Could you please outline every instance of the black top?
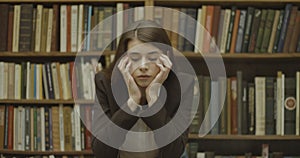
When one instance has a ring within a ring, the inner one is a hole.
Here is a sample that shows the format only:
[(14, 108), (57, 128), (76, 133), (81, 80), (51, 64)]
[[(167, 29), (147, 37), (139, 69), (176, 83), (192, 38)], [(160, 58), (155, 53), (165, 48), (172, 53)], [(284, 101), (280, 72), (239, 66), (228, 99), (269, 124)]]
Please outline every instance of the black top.
[[(163, 84), (167, 92), (167, 96), (165, 102), (161, 99), (161, 95), (154, 104), (149, 108), (156, 108), (159, 104), (164, 105), (156, 113), (148, 117), (141, 117), (148, 127), (154, 130), (164, 126), (170, 121), (177, 112), (181, 100), (181, 106), (191, 106), (193, 95), (194, 79), (191, 75), (183, 74), (176, 76), (171, 70), (169, 76)], [(110, 81), (103, 72), (96, 73), (95, 79), (97, 100), (101, 106), (103, 111), (106, 115), (113, 123), (126, 130), (130, 130), (139, 118), (124, 111), (130, 111), (127, 105), (128, 93), (124, 94), (127, 90), (123, 78)], [(109, 136), (120, 140), (120, 143), (116, 146), (120, 146), (124, 143), (121, 140), (125, 140), (126, 132), (121, 132), (113, 133), (111, 126), (106, 126), (107, 122), (103, 121), (103, 113), (101, 114), (94, 109), (93, 127), (92, 128), (94, 137), (92, 143), (92, 148), (94, 153), (97, 158), (117, 158), (120, 150), (109, 146), (96, 138), (97, 136), (102, 138), (104, 136), (99, 131), (109, 133), (109, 135), (104, 134), (106, 140), (110, 140)], [(181, 135), (171, 143), (159, 149), (160, 158), (179, 158), (183, 152), (188, 139), (188, 129), (185, 129)], [(111, 84), (116, 84), (117, 88), (126, 89), (122, 94), (117, 92), (113, 96)], [(184, 117), (182, 113), (182, 120), (189, 120), (190, 117), (186, 112)], [(119, 106), (117, 103), (114, 96), (121, 98), (120, 103), (118, 100)], [(185, 88), (181, 90), (179, 80), (185, 83), (181, 83)], [(120, 104), (126, 108), (120, 109)], [(160, 140), (155, 140), (158, 145)]]

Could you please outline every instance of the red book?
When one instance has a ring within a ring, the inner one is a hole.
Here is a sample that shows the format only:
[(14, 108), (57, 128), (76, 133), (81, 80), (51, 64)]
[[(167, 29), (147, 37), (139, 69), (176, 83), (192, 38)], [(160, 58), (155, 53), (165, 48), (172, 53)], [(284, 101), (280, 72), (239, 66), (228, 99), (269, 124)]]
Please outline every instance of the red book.
[(210, 49), (210, 43), (212, 36), (211, 38), (212, 34), (213, 26), (214, 24), (213, 23), (214, 19), (213, 21), (214, 13), (214, 6), (212, 5), (208, 5), (207, 8), (206, 12), (206, 16), (205, 27), (206, 31), (204, 31), (203, 44), (203, 53), (209, 53)]
[(14, 125), (14, 107), (13, 105), (9, 105), (8, 110), (9, 110), (8, 115), (8, 149), (13, 149), (13, 141)]
[(240, 16), (240, 9), (237, 9), (236, 11), (236, 15), (235, 17), (233, 31), (231, 44), (230, 49), (230, 53), (235, 53), (236, 41), (237, 40), (238, 28)]

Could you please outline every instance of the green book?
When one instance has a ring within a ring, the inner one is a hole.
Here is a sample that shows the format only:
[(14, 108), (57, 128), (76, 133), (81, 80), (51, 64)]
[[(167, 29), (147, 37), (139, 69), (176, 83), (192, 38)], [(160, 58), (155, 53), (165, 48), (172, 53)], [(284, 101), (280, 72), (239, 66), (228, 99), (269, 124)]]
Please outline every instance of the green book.
[(264, 31), (266, 20), (267, 15), (267, 11), (268, 10), (264, 9), (263, 8), (261, 18), (258, 30), (258, 32), (256, 40), (255, 51), (254, 49), (255, 53), (259, 53), (260, 51), (260, 50), (262, 43)]
[(269, 9), (268, 9), (267, 13), (267, 17), (265, 25), (264, 30), (263, 38), (260, 50), (260, 52), (264, 53), (267, 52), (268, 46), (270, 39), (272, 28), (273, 23), (275, 15), (275, 10)]

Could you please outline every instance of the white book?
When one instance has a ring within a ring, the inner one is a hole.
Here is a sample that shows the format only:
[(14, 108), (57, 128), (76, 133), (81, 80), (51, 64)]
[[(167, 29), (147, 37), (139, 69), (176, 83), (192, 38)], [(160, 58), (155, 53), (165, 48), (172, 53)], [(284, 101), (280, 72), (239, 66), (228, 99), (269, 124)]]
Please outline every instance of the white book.
[(26, 64), (27, 68), (26, 77), (26, 99), (30, 99), (30, 87), (31, 83), (30, 78), (30, 68), (31, 70), (30, 64), (31, 66), (30, 62), (27, 62), (27, 66)]
[(264, 77), (255, 77), (255, 111), (256, 109), (255, 116), (256, 123), (255, 124), (256, 129), (255, 131), (255, 135), (265, 135), (265, 112), (266, 108), (265, 99), (266, 95), (265, 94), (266, 90), (265, 86), (266, 78)]
[(34, 85), (35, 91), (36, 92), (34, 98), (35, 99), (39, 99), (39, 90), (40, 92), (39, 83), (39, 75), (40, 73), (39, 68), (39, 64), (35, 64), (35, 80), (34, 84), (36, 85)]
[(20, 23), (20, 18), (21, 6), (19, 5), (14, 5), (14, 13), (13, 28), (13, 36), (12, 51), (14, 52), (18, 52), (19, 50), (19, 39)]
[(300, 71), (297, 71), (296, 74), (296, 102), (297, 100), (296, 109), (296, 135), (300, 135), (300, 130), (299, 132), (300, 128)]
[(64, 145), (65, 147), (64, 142), (64, 125), (63, 110), (63, 104), (59, 104), (59, 125), (61, 126), (59, 126), (60, 142), (60, 150), (63, 151), (64, 151)]
[(205, 152), (197, 152), (197, 156), (195, 157), (200, 158), (205, 158)]
[(75, 138), (75, 151), (80, 151), (81, 149), (81, 130), (80, 115), (80, 105), (78, 104), (74, 104), (74, 122), (75, 128), (74, 126)]
[(17, 118), (19, 118), (18, 111), (18, 107), (14, 107), (14, 113), (13, 117), (14, 115), (14, 119), (13, 122), (14, 120), (13, 127), (14, 125), (13, 130), (13, 139), (14, 137), (13, 142), (13, 150), (18, 150), (18, 129), (17, 131), (18, 127), (18, 123), (19, 119)]
[(44, 107), (40, 107), (41, 125), (40, 123), (41, 129), (41, 151), (45, 151), (45, 109)]
[(21, 69), (21, 65), (19, 64), (15, 64), (15, 88), (14, 86), (15, 90), (14, 89), (15, 94), (14, 99), (21, 99), (21, 77), (22, 79), (21, 75), (22, 75)]
[(117, 24), (116, 26), (117, 31), (116, 29), (117, 41), (117, 46), (119, 43), (120, 37), (123, 31), (123, 13), (124, 15), (123, 10), (123, 3), (117, 3), (116, 9), (117, 7), (117, 12), (116, 17), (117, 15), (117, 22), (116, 20)]
[(284, 135), (284, 131), (285, 123), (284, 119), (285, 117), (284, 113), (285, 109), (284, 101), (285, 99), (285, 74), (282, 74), (282, 87), (281, 85), (282, 91), (281, 90), (282, 94), (281, 97), (282, 103), (280, 111), (281, 109), (281, 115), (282, 117), (281, 122), (282, 126), (281, 131), (282, 135)]
[(14, 99), (14, 95), (15, 79), (15, 63), (11, 62), (9, 62), (8, 65), (8, 91), (7, 89), (8, 93), (8, 99)]
[(3, 93), (4, 99), (7, 99), (8, 97), (8, 89), (9, 83), (8, 85), (9, 81), (9, 74), (8, 67), (9, 63), (5, 62), (4, 65), (4, 75), (3, 73), (4, 78), (3, 85), (4, 85), (3, 89)]
[(195, 45), (194, 50), (195, 53), (200, 53), (201, 49), (200, 48), (200, 37), (203, 35), (201, 30), (203, 29), (203, 28), (200, 22), (201, 20), (201, 14), (202, 10), (200, 7), (198, 10), (197, 20), (196, 27)]
[(96, 98), (94, 98), (96, 94), (95, 88), (96, 89), (94, 82), (95, 74), (95, 72), (94, 72), (91, 64), (89, 64), (90, 79), (89, 84), (90, 82), (90, 86), (88, 86), (92, 89), (90, 90), (91, 92), (91, 99), (93, 100)]
[(200, 53), (203, 52), (203, 41), (204, 37), (205, 29), (206, 15), (207, 5), (203, 5), (202, 7), (201, 14), (200, 25), (201, 23), (200, 27), (201, 26), (200, 32), (201, 36), (199, 38), (199, 49)]
[(60, 64), (60, 77), (61, 77), (60, 79), (62, 84), (61, 87), (62, 85), (63, 99), (65, 100), (70, 99), (68, 96), (68, 89), (67, 85), (66, 72), (66, 65), (64, 64)]
[(46, 66), (44, 63), (42, 66), (43, 81), (44, 90), (45, 94), (45, 99), (49, 99), (49, 96), (48, 89), (49, 91), (48, 87), (47, 83), (48, 83), (46, 71)]
[(231, 11), (230, 9), (225, 9), (224, 21), (222, 35), (221, 40), (220, 53), (225, 53), (226, 46), (226, 42), (227, 38), (229, 25), (230, 21)]
[(84, 90), (84, 99), (92, 99), (92, 90), (91, 86), (93, 83), (92, 81), (91, 83), (91, 78), (90, 71), (92, 71), (91, 68), (91, 64), (89, 63), (85, 63), (83, 67), (84, 67), (84, 71), (83, 72), (84, 76), (83, 77), (84, 81), (85, 81), (87, 82), (83, 82)]
[(79, 5), (78, 18), (78, 24), (77, 39), (77, 51), (79, 52), (81, 51), (82, 41), (82, 36), (83, 26), (82, 28), (83, 24), (83, 17), (84, 5), (82, 4)]
[(71, 52), (77, 52), (77, 45), (78, 39), (77, 41), (78, 36), (77, 38), (78, 24), (78, 5), (72, 5), (71, 8)]
[(36, 86), (38, 87), (37, 89), (36, 95), (37, 97), (35, 98), (40, 100), (43, 99), (43, 89), (42, 80), (43, 82), (42, 73), (42, 64), (36, 64), (37, 74)]
[(20, 150), (25, 150), (25, 135), (23, 137), (23, 134), (25, 134), (25, 113), (24, 107), (20, 106), (18, 106), (17, 115), (18, 113), (18, 117), (17, 130), (16, 128), (17, 134), (17, 149)]
[(66, 52), (67, 50), (67, 6), (65, 5), (61, 5), (60, 10), (60, 52)]
[(134, 10), (134, 21), (137, 21), (145, 19), (144, 18), (144, 7), (135, 7)]
[(34, 51), (36, 52), (40, 52), (41, 50), (41, 42), (42, 26), (42, 21), (43, 9), (43, 5), (37, 5), (36, 17), (35, 36), (35, 42)]
[(59, 89), (58, 80), (57, 70), (56, 63), (54, 62), (52, 63), (51, 64), (52, 76), (52, 80), (54, 91), (55, 100), (56, 99), (61, 99), (60, 97), (60, 93)]
[(277, 72), (277, 93), (276, 104), (277, 102), (276, 109), (276, 134), (279, 135), (284, 135), (284, 125), (283, 127), (284, 119), (284, 115), (283, 117), (284, 111), (284, 82), (283, 77), (284, 75), (281, 71)]
[[(0, 62), (0, 75), (1, 73), (0, 78), (0, 87), (5, 87), (4, 82), (4, 62)], [(0, 88), (0, 99), (5, 99), (4, 96), (4, 88)]]
[(53, 17), (53, 10), (51, 7), (48, 12), (48, 19), (47, 26), (48, 24), (47, 28), (47, 32), (46, 43), (46, 52), (50, 52), (51, 51), (51, 47), (52, 33)]

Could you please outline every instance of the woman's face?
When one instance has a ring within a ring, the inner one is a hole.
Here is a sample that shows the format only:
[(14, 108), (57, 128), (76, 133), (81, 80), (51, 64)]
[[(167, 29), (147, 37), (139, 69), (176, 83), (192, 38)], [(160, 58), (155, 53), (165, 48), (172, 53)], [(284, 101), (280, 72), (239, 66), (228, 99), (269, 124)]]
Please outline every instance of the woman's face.
[(149, 85), (160, 71), (160, 68), (156, 64), (161, 62), (159, 58), (162, 53), (162, 51), (156, 47), (150, 44), (144, 43), (137, 39), (133, 39), (128, 42), (128, 49), (127, 54), (128, 52), (129, 62), (131, 63), (130, 70), (129, 70), (134, 79), (138, 86), (145, 88)]

